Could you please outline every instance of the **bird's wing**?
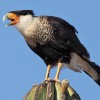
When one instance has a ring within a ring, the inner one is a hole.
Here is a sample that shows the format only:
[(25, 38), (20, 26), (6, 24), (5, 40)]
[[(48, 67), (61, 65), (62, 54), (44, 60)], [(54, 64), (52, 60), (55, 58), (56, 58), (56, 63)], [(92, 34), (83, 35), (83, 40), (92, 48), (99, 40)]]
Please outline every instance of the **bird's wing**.
[(55, 17), (49, 16), (48, 19), (49, 24), (53, 27), (54, 31), (53, 29), (55, 37), (55, 41), (52, 42), (54, 42), (56, 46), (61, 47), (61, 48), (67, 50), (65, 49), (70, 48), (71, 51), (76, 53), (82, 56), (84, 56), (88, 58), (90, 57), (89, 53), (88, 52), (81, 42), (79, 40), (76, 34), (77, 32), (77, 31), (74, 26), (71, 25), (67, 22), (62, 19), (61, 19), (57, 17)]

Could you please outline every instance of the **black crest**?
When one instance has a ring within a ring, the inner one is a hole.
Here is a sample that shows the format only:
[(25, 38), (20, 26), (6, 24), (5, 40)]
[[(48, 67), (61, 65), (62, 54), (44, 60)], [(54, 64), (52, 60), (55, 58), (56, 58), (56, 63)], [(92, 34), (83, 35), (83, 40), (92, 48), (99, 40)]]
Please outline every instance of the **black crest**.
[(33, 11), (31, 10), (19, 10), (15, 11), (11, 11), (8, 13), (13, 13), (19, 15), (28, 15), (29, 14), (34, 15)]

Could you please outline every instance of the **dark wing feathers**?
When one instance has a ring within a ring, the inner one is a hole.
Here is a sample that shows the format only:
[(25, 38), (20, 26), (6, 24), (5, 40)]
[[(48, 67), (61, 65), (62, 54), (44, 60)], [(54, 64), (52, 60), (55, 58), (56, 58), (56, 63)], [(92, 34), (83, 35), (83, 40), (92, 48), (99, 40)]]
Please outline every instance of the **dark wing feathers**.
[(74, 52), (80, 55), (81, 57), (82, 55), (88, 58), (90, 57), (90, 56), (88, 52), (81, 42), (79, 40), (76, 34), (77, 32), (77, 31), (74, 26), (71, 25), (67, 22), (62, 19), (57, 17), (49, 16), (47, 20), (48, 20), (49, 24), (51, 24), (54, 28), (55, 30), (54, 31), (55, 35), (54, 33), (55, 37), (55, 41), (56, 45), (58, 45), (59, 48), (60, 46), (65, 48), (65, 50), (68, 45), (72, 50), (72, 52)]

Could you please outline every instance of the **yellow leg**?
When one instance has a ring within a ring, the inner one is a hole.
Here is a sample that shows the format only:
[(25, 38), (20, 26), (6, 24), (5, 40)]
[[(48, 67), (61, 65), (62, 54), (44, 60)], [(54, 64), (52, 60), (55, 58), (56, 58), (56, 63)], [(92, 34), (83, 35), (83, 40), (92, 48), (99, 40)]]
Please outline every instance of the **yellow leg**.
[(52, 65), (48, 65), (47, 68), (46, 74), (45, 81), (49, 81), (50, 80), (49, 76), (51, 67), (52, 67)]
[(60, 81), (57, 79), (59, 78), (60, 70), (63, 64), (64, 63), (58, 63), (58, 67), (56, 75), (54, 80), (56, 81)]

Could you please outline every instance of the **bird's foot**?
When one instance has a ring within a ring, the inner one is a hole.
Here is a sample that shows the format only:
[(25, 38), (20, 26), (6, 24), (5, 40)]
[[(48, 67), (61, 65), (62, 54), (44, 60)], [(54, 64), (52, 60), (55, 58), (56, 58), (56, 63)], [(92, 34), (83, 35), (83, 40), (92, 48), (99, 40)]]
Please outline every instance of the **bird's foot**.
[(51, 82), (55, 82), (53, 83), (57, 82), (59, 82), (61, 81), (56, 78), (55, 79), (47, 78), (46, 78), (44, 82), (46, 83)]
[(46, 78), (44, 82), (46, 83), (50, 82), (54, 82), (54, 80), (50, 78)]
[(54, 80), (55, 82), (59, 82), (61, 81), (57, 78), (55, 78)]
[(53, 79), (49, 78), (46, 78), (45, 81), (51, 81)]

